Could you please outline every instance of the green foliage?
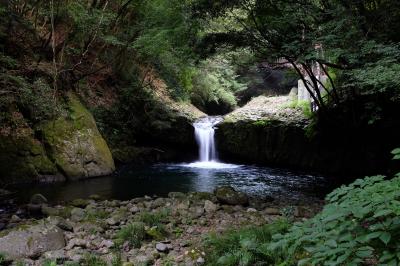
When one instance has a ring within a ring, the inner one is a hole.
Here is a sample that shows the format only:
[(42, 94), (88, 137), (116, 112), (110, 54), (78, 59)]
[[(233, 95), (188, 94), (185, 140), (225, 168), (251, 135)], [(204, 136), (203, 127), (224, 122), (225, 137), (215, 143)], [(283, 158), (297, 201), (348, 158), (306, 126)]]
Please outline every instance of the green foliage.
[(192, 102), (201, 109), (206, 110), (207, 105), (214, 103), (225, 107), (226, 112), (233, 110), (237, 103), (234, 93), (244, 89), (246, 85), (239, 81), (239, 77), (237, 74), (237, 68), (232, 61), (232, 55), (218, 55), (204, 61), (199, 64), (197, 72), (193, 79), (193, 88), (191, 96)]
[(136, 248), (140, 248), (142, 242), (145, 238), (146, 234), (145, 228), (145, 224), (141, 222), (134, 222), (120, 229), (116, 234), (116, 244), (121, 246), (123, 243), (127, 241), (132, 246)]
[(276, 265), (282, 258), (280, 253), (272, 252), (267, 249), (268, 245), (274, 234), (284, 233), (289, 229), (289, 224), (284, 220), (280, 220), (273, 223), (265, 225), (261, 227), (250, 227), (237, 230), (228, 231), (222, 235), (218, 234), (209, 235), (205, 240), (205, 245), (207, 257), (206, 258), (207, 265), (216, 265), (231, 266), (240, 265), (244, 266), (249, 265), (255, 265), (256, 262), (260, 262), (269, 263), (266, 265)]
[(57, 266), (57, 262), (56, 261), (46, 260), (45, 260), (42, 265), (43, 266)]
[(32, 121), (36, 122), (48, 120), (55, 117), (60, 112), (62, 107), (62, 103), (57, 101), (57, 95), (55, 95), (55, 92), (44, 79), (39, 79), (34, 82), (32, 86), (24, 86), (20, 87), (19, 95), (22, 108), (28, 111), (30, 117)]
[(394, 157), (393, 156), (393, 160), (400, 160), (400, 148), (397, 148), (395, 149), (391, 152)]
[(107, 266), (107, 262), (105, 261), (101, 258), (93, 254), (87, 254), (84, 258), (83, 262), (80, 264), (83, 266)]
[(168, 222), (168, 218), (170, 211), (169, 209), (162, 209), (162, 210), (154, 212), (148, 212), (146, 211), (139, 213), (138, 217), (138, 221), (142, 222), (149, 226), (156, 226), (164, 222)]
[(163, 239), (168, 233), (165, 227), (164, 223), (168, 222), (168, 219), (170, 211), (169, 209), (163, 209), (163, 210), (155, 212), (141, 212), (136, 219), (140, 222), (144, 222), (143, 223), (150, 228), (146, 230), (147, 237), (148, 236), (154, 239), (159, 240)]
[(299, 265), (318, 265), (322, 263), (326, 265), (359, 265), (368, 261), (376, 261), (383, 265), (398, 265), (400, 261), (400, 244), (397, 240), (400, 236), (400, 174), (390, 180), (385, 180), (384, 176), (376, 176), (360, 179), (349, 185), (337, 189), (327, 196), (327, 204), (321, 213), (307, 221), (295, 224), (286, 235), (279, 234), (274, 236), (274, 242), (270, 246), (270, 250), (285, 251), (288, 255), (288, 260), (299, 260)]

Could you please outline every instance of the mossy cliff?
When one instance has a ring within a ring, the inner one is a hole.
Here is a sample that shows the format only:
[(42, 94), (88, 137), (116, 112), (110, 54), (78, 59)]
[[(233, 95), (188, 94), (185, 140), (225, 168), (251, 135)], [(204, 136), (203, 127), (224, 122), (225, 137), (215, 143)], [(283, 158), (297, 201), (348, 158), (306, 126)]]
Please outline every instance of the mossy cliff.
[(36, 140), (32, 134), (27, 134), (22, 136), (0, 135), (0, 179), (1, 183), (19, 183), (43, 180), (44, 179), (48, 180), (56, 178), (63, 180), (62, 176), (58, 175), (56, 167), (48, 158), (41, 143), (37, 140)]
[(94, 119), (90, 112), (85, 108), (74, 94), (69, 94), (67, 102), (69, 114), (65, 116), (62, 116), (53, 121), (47, 122), (40, 126), (40, 133), (49, 156), (58, 168), (67, 178), (72, 180), (81, 178), (111, 174), (115, 169), (113, 158), (107, 144), (100, 134), (98, 130)]
[[(26, 122), (24, 128), (0, 134), (0, 182), (4, 184), (46, 181), (61, 181), (67, 179), (73, 180), (81, 178), (105, 175), (112, 173), (115, 169), (114, 162), (107, 144), (99, 133), (95, 122), (92, 116), (75, 95), (71, 93), (66, 97), (65, 104), (66, 108), (56, 119), (42, 123), (34, 128), (30, 128)], [(22, 118), (19, 120), (26, 120)]]
[(333, 175), (356, 176), (375, 173), (389, 169), (390, 155), (390, 145), (369, 142), (373, 134), (350, 134), (338, 129), (331, 132), (315, 132), (313, 127), (306, 121), (300, 122), (266, 119), (257, 121), (251, 120), (226, 121), (219, 125), (216, 135), (219, 152), (223, 158), (264, 165), (293, 168)]

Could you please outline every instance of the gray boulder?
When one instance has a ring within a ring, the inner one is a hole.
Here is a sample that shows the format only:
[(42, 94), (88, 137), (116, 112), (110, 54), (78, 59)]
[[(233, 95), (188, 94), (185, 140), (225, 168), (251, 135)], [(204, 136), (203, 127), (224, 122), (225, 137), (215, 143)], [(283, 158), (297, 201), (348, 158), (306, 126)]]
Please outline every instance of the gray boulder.
[(86, 215), (86, 213), (84, 209), (78, 208), (73, 208), (71, 211), (71, 220), (75, 222), (79, 222), (85, 219)]
[(24, 230), (13, 231), (5, 236), (0, 238), (0, 253), (4, 254), (7, 259), (14, 260), (24, 258), (39, 258), (44, 252), (62, 249), (65, 245), (65, 241), (63, 231), (54, 225), (47, 225), (41, 224), (39, 225), (32, 226)]

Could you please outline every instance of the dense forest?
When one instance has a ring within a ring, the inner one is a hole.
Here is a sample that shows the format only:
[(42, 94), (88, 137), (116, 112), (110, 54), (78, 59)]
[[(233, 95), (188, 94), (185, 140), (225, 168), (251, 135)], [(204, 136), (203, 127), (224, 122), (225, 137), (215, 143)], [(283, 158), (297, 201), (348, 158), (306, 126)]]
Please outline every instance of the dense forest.
[(0, 0), (0, 265), (282, 265), (400, 265), (400, 144), (398, 130), (400, 126), (400, 2), (395, 0), (35, 0)]

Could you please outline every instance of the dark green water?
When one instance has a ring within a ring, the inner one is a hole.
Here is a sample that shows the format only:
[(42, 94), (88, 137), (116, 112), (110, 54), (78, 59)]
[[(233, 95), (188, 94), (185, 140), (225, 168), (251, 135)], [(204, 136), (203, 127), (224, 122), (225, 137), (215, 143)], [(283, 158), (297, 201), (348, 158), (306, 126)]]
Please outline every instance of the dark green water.
[(286, 170), (252, 166), (241, 166), (237, 168), (219, 169), (206, 169), (186, 167), (178, 164), (158, 164), (153, 166), (135, 167), (126, 167), (118, 171), (115, 175), (111, 176), (79, 181), (56, 184), (31, 186), (20, 189), (18, 194), (21, 201), (28, 201), (31, 195), (35, 193), (41, 193), (53, 203), (67, 201), (77, 198), (86, 198), (92, 194), (96, 194), (108, 199), (114, 199), (125, 200), (146, 195), (166, 196), (171, 191), (189, 192), (196, 191), (213, 191), (217, 186), (230, 185), (243, 192), (256, 197), (271, 196), (276, 199), (282, 199), (286, 201), (309, 200), (315, 198), (322, 198), (334, 188), (324, 177), (292, 172)]

